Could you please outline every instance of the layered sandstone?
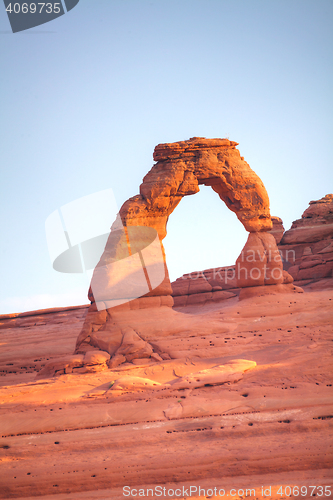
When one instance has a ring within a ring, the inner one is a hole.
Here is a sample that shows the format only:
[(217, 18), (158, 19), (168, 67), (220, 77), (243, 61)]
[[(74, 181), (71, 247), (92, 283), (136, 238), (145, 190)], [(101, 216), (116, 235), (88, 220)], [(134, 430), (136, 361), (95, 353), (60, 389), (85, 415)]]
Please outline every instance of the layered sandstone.
[(240, 292), (237, 282), (236, 276), (235, 265), (226, 267), (214, 268), (185, 274), (172, 283), (174, 307), (190, 305), (202, 305), (208, 302), (220, 301), (238, 296)]
[(143, 222), (147, 226), (150, 222), (158, 231), (162, 239), (165, 235), (167, 218), (178, 204), (183, 196), (197, 193), (201, 184), (210, 186), (237, 216), (247, 231), (258, 231), (271, 229), (272, 225), (270, 217), (268, 196), (265, 188), (261, 180), (244, 160), (236, 148), (237, 143), (226, 139), (191, 138), (190, 140), (156, 146), (153, 159), (157, 162), (151, 170), (144, 178), (140, 190), (141, 197), (138, 201), (140, 208), (135, 214), (129, 208), (131, 204), (125, 204), (121, 213), (122, 218), (126, 223), (130, 220), (139, 225)]
[(279, 246), (280, 251), (284, 262), (284, 266), (300, 286), (310, 285), (318, 282), (318, 286), (332, 286), (333, 254), (333, 195), (329, 194), (319, 200), (311, 201), (308, 208), (304, 212), (301, 219), (294, 221), (291, 228), (285, 232)]
[(274, 227), (268, 232), (273, 235), (275, 239), (277, 244), (279, 244), (284, 234), (285, 230), (283, 224), (283, 222), (281, 218), (276, 216), (271, 216), (271, 219)]

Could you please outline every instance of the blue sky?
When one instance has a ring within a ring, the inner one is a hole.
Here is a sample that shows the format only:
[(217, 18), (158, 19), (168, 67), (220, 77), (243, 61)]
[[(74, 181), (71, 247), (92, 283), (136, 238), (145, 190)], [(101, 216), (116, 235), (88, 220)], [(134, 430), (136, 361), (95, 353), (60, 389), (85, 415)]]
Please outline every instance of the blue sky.
[[(332, 191), (332, 97), (333, 5), (331, 0), (228, 0), (80, 0), (79, 4), (67, 14), (51, 22), (27, 31), (12, 34), (4, 7), (0, 5), (1, 81), (1, 271), (0, 313), (20, 312), (25, 310), (87, 303), (86, 294), (88, 286), (86, 277), (58, 273), (52, 269), (45, 237), (45, 220), (53, 211), (78, 198), (109, 188), (113, 190), (118, 206), (137, 193), (143, 177), (153, 165), (152, 152), (157, 143), (185, 140), (193, 136), (226, 137), (238, 142), (241, 154), (263, 181), (270, 196), (272, 214), (282, 217), (286, 228), (306, 210), (309, 200), (317, 199)], [(212, 190), (203, 186), (200, 193), (183, 199), (169, 220), (168, 235), (164, 241), (171, 278), (175, 279), (186, 272), (234, 263), (246, 240), (247, 234), (237, 219)]]

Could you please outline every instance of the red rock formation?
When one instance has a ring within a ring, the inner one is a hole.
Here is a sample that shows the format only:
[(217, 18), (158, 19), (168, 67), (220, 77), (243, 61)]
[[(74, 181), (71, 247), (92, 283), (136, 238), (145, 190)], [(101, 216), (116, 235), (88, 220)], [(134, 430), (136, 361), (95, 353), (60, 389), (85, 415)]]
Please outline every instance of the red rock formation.
[[(226, 288), (253, 287), (268, 285), (276, 285), (286, 282), (282, 272), (282, 264), (274, 236), (268, 233), (273, 227), (270, 215), (268, 195), (262, 182), (240, 155), (235, 142), (224, 139), (193, 138), (187, 141), (158, 145), (154, 152), (155, 165), (144, 178), (140, 188), (140, 194), (131, 198), (122, 205), (119, 216), (113, 226), (103, 255), (94, 272), (89, 298), (94, 302), (94, 294), (98, 305), (92, 305), (77, 343), (77, 352), (84, 352), (89, 345), (104, 349), (119, 360), (128, 359), (122, 354), (129, 348), (124, 345), (125, 332), (134, 328), (138, 336), (136, 344), (147, 341), (151, 327), (147, 323), (147, 312), (141, 309), (162, 308), (164, 312), (160, 320), (170, 324), (170, 332), (173, 328), (174, 318), (168, 308), (173, 306), (172, 290), (168, 275), (163, 247), (160, 258), (164, 261), (164, 277), (144, 291), (137, 295), (132, 291), (137, 271), (130, 273), (127, 267), (116, 264), (131, 257), (136, 252), (140, 255), (141, 261), (147, 263), (143, 255), (147, 241), (152, 242), (155, 237), (149, 233), (155, 230), (161, 242), (165, 236), (168, 218), (184, 196), (195, 194), (202, 184), (210, 186), (236, 215), (250, 234), (241, 256), (237, 259), (236, 267), (223, 275), (225, 282), (221, 287), (222, 278), (208, 272), (195, 280), (191, 277), (176, 285), (180, 299), (175, 299), (178, 305), (198, 304), (210, 300), (219, 300), (234, 297), (239, 291), (227, 292)], [(154, 350), (151, 346), (145, 346), (145, 354), (166, 356), (167, 353)], [(108, 294), (111, 289), (119, 289), (119, 300), (112, 295), (112, 301)], [(159, 264), (156, 250), (151, 268)], [(147, 280), (152, 277), (147, 265), (144, 270)], [(119, 286), (123, 279), (126, 286)], [(139, 347), (133, 351), (141, 352)]]
[(182, 276), (172, 283), (174, 306), (178, 307), (180, 306), (204, 304), (210, 301), (218, 301), (232, 298), (239, 295), (240, 289), (237, 284), (235, 266), (227, 266), (229, 267), (214, 268), (202, 271), (189, 273)]
[(192, 138), (191, 140), (156, 146), (153, 159), (157, 162), (148, 174), (143, 178), (143, 183), (140, 187), (140, 196), (132, 198), (122, 206), (121, 216), (125, 225), (148, 225), (155, 227), (162, 239), (166, 234), (166, 224), (168, 218), (183, 196), (197, 193), (201, 184), (211, 187), (237, 216), (247, 231), (255, 231), (268, 230), (272, 228), (269, 209), (269, 200), (265, 187), (260, 179), (240, 155), (239, 151), (235, 148), (238, 143), (225, 139)]
[(209, 293), (215, 291), (234, 289), (237, 288), (237, 284), (235, 276), (235, 266), (230, 266), (228, 267), (213, 268), (207, 270), (194, 272), (185, 274), (172, 283), (173, 297), (183, 295), (194, 295), (198, 293)]
[(311, 201), (308, 209), (303, 213), (302, 218), (293, 222), (291, 229), (285, 232), (283, 237), (279, 245), (279, 249), (282, 255), (284, 266), (293, 277), (297, 284), (303, 286), (320, 281), (322, 287), (327, 286), (332, 286), (333, 254), (333, 195), (329, 194), (319, 200)]

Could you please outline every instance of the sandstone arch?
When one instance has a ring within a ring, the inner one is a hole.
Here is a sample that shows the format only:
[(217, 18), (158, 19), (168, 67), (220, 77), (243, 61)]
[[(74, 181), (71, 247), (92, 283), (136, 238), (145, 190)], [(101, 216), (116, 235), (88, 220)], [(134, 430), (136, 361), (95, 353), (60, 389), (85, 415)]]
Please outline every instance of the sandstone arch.
[[(257, 233), (256, 237), (252, 236), (245, 250), (247, 255), (243, 254), (244, 259), (243, 272), (239, 274), (241, 285), (251, 284), (280, 283), (281, 279), (268, 278), (266, 270), (267, 279), (249, 279), (249, 274), (254, 261), (249, 253), (253, 245), (262, 272), (263, 265), (268, 265), (265, 253), (278, 261), (277, 250), (274, 238), (270, 235), (258, 234), (271, 230), (272, 226), (267, 192), (261, 180), (245, 161), (236, 148), (238, 143), (224, 139), (193, 138), (186, 141), (157, 145), (153, 157), (156, 163), (144, 178), (140, 188), (140, 194), (131, 198), (124, 203), (119, 212), (124, 227), (143, 226), (154, 228), (162, 241), (166, 235), (167, 222), (170, 215), (175, 209), (183, 197), (197, 193), (200, 185), (210, 186), (236, 215), (248, 232)], [(120, 225), (117, 220), (112, 228), (111, 235), (99, 265), (106, 265), (110, 260), (110, 250), (118, 247), (117, 251), (121, 254), (120, 245), (114, 242), (116, 226)], [(166, 277), (162, 285), (145, 296), (163, 296), (171, 294), (171, 289), (166, 265), (165, 268)], [(278, 266), (282, 271), (282, 263), (274, 262), (274, 267)], [(91, 290), (89, 298), (94, 301)]]
[(272, 226), (269, 208), (269, 199), (265, 188), (261, 180), (244, 160), (236, 148), (237, 143), (226, 139), (191, 138), (190, 140), (156, 146), (153, 158), (157, 162), (144, 178), (140, 188), (140, 194), (128, 200), (122, 207), (120, 213), (124, 225), (147, 225), (156, 228), (161, 239), (165, 238), (167, 219), (184, 196), (195, 194), (199, 191), (199, 185), (203, 184), (211, 187), (237, 216), (247, 231), (252, 232), (257, 231), (270, 230)]
[[(283, 284), (282, 263), (274, 237), (268, 233), (272, 228), (268, 194), (261, 180), (244, 160), (236, 148), (237, 143), (226, 139), (208, 139), (195, 137), (188, 140), (169, 144), (159, 144), (154, 151), (154, 159), (156, 163), (144, 178), (140, 188), (140, 194), (131, 198), (124, 203), (119, 213), (122, 224), (118, 220), (114, 223), (102, 257), (95, 271), (117, 258), (123, 258), (127, 250), (128, 230), (132, 227), (145, 227), (155, 229), (161, 242), (165, 236), (168, 218), (184, 196), (195, 194), (199, 191), (199, 184), (210, 186), (236, 215), (250, 235), (242, 253), (236, 263), (239, 286), (244, 287)], [(164, 252), (165, 278), (161, 284), (144, 295), (121, 306), (98, 312), (94, 302), (94, 298), (91, 288), (88, 294), (92, 304), (83, 329), (78, 339), (78, 349), (84, 340), (98, 347), (104, 346), (112, 354), (113, 347), (106, 343), (94, 340), (94, 331), (113, 330), (113, 341), (118, 345), (124, 334), (121, 327), (129, 327), (123, 313), (148, 308), (171, 307), (173, 303)], [(130, 328), (139, 320), (134, 318)], [(120, 226), (125, 228), (124, 233), (119, 230)], [(148, 332), (150, 327), (146, 327), (145, 334)]]

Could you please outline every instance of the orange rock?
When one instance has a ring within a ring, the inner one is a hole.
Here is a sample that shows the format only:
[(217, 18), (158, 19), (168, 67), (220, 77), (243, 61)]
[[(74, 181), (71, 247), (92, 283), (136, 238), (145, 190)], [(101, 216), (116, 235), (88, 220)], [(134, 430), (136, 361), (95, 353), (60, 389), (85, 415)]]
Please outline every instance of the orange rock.
[(74, 367), (82, 367), (84, 363), (84, 356), (81, 354), (75, 354), (77, 355), (65, 356), (60, 359), (53, 360), (46, 364), (40, 371), (37, 376), (39, 378), (47, 378), (56, 374), (72, 373)]
[(283, 270), (283, 284), (286, 284), (293, 283), (294, 280), (291, 274), (290, 275), (287, 271)]
[[(333, 195), (329, 194), (319, 200), (310, 202), (310, 206), (304, 212), (301, 219), (294, 221), (290, 230), (286, 231), (279, 245), (279, 249), (282, 255), (284, 268), (300, 283), (307, 284), (322, 280), (327, 280), (332, 277), (333, 267)], [(324, 287), (327, 288), (326, 281)]]
[(100, 364), (104, 363), (110, 359), (110, 355), (108, 352), (99, 350), (97, 351), (89, 351), (85, 354), (84, 361), (85, 364), (92, 364), (90, 365)]
[(172, 389), (182, 389), (203, 387), (207, 385), (219, 385), (228, 382), (234, 382), (240, 380), (242, 377), (244, 372), (256, 367), (256, 362), (242, 359), (236, 359), (230, 361), (225, 364), (190, 374), (180, 378), (171, 382)]
[(281, 259), (274, 236), (268, 233), (250, 233), (246, 244), (236, 262), (236, 274), (239, 287), (247, 287), (269, 285), (283, 283), (284, 279), (283, 274), (283, 267)]
[(111, 356), (114, 355), (117, 350), (120, 346), (123, 338), (120, 328), (115, 327), (113, 328), (97, 331), (91, 335), (90, 344), (97, 348), (98, 348), (109, 353)]
[(328, 262), (313, 266), (309, 268), (302, 269), (300, 268), (297, 274), (297, 279), (300, 280), (305, 280), (309, 279), (316, 280), (332, 277), (333, 266), (333, 262)]
[(330, 194), (319, 200), (310, 202), (310, 206), (303, 214), (301, 219), (294, 221), (290, 230), (286, 231), (281, 241), (281, 245), (305, 243), (312, 243), (327, 239), (327, 240), (331, 240), (333, 235), (333, 195)]
[(158, 354), (153, 352), (153, 347), (149, 343), (145, 341), (138, 335), (136, 331), (129, 327), (122, 329), (122, 342), (109, 363), (109, 367), (113, 368), (126, 361), (130, 362), (136, 359), (150, 358), (152, 356), (156, 360), (162, 361), (162, 358)]
[(269, 209), (269, 199), (265, 188), (261, 180), (241, 157), (239, 152), (235, 147), (237, 143), (224, 139), (193, 138), (189, 140), (155, 146), (154, 158), (157, 162), (144, 178), (140, 188), (140, 195), (132, 198), (125, 203), (120, 211), (121, 219), (125, 225), (149, 225), (157, 230), (162, 240), (165, 236), (167, 219), (183, 197), (198, 192), (201, 184), (210, 186), (218, 193), (220, 197), (237, 216), (248, 231), (270, 230), (272, 226)]

